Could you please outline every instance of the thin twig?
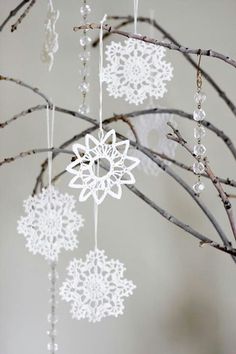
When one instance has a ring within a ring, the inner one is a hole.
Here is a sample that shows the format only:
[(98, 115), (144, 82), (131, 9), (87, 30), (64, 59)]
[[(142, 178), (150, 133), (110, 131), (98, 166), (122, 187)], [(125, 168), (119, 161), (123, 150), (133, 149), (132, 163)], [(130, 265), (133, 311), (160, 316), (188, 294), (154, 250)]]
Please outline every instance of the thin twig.
[[(236, 107), (226, 94), (220, 87), (206, 71), (201, 68), (201, 71), (203, 76), (210, 84), (216, 91), (220, 97), (226, 104), (235, 116), (236, 116)], [(155, 20), (147, 17), (138, 17), (138, 21), (150, 24), (152, 26), (158, 30), (165, 38), (171, 40), (169, 41), (180, 47), (182, 47), (180, 43)], [(123, 21), (114, 28), (118, 29), (127, 25), (134, 22), (134, 18), (131, 16), (108, 16), (108, 19), (119, 20)], [(195, 68), (197, 68), (197, 64), (191, 57), (188, 53), (183, 53), (183, 55), (188, 62)], [(95, 47), (98, 43), (99, 41), (97, 38), (91, 45)], [(111, 35), (111, 33), (107, 32), (102, 36), (105, 38)]]
[[(230, 224), (235, 240), (236, 240), (236, 228), (235, 219), (234, 217), (232, 205), (229, 200), (219, 180), (214, 174), (206, 158), (205, 159), (205, 171), (208, 176), (212, 182), (214, 186), (218, 192), (221, 199), (227, 215), (229, 220)], [(189, 153), (197, 160), (196, 156), (192, 150), (188, 145), (186, 141), (182, 136), (179, 130), (177, 129), (169, 122), (168, 125), (172, 128), (174, 135), (170, 134), (169, 133), (168, 138), (178, 143), (185, 148), (185, 150)]]
[(18, 19), (11, 27), (11, 32), (15, 32), (13, 31), (17, 30), (18, 26), (27, 15), (32, 8), (36, 2), (36, 0), (31, 0), (30, 4), (29, 4), (25, 10)]
[[(236, 68), (236, 61), (228, 56), (210, 49), (193, 49), (175, 44), (173, 43), (169, 43), (161, 41), (151, 38), (137, 34), (132, 33), (118, 30), (108, 24), (102, 26), (104, 31), (107, 31), (111, 33), (120, 35), (129, 38), (137, 39), (138, 40), (167, 48), (171, 50), (177, 51), (183, 53), (198, 55), (201, 50), (201, 56), (211, 57), (223, 61), (232, 66)], [(84, 24), (79, 26), (75, 26), (73, 29), (74, 31), (90, 29), (100, 29), (102, 25), (94, 23)]]
[(19, 12), (21, 8), (27, 4), (30, 0), (24, 0), (19, 3), (21, 4), (19, 4), (12, 10), (10, 12), (8, 16), (3, 22), (0, 26), (0, 32), (2, 31), (5, 26), (10, 20), (13, 17)]

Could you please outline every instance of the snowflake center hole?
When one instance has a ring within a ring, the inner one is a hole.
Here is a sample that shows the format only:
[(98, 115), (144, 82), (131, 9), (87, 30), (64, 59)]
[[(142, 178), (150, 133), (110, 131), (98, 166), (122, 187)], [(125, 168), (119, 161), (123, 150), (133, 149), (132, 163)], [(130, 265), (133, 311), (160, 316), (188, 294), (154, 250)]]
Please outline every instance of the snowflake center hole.
[(105, 157), (100, 157), (102, 158), (98, 158), (93, 161), (93, 171), (94, 175), (98, 178), (103, 178), (107, 176), (111, 169), (111, 164), (109, 160)]

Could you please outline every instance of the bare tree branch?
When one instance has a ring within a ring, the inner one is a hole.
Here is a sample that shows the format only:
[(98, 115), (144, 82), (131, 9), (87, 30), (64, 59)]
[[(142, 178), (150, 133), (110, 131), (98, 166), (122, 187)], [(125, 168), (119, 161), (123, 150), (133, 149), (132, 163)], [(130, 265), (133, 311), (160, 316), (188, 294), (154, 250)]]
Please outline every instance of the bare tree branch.
[[(225, 62), (236, 69), (236, 60), (233, 59), (221, 53), (215, 51), (211, 49), (193, 49), (172, 43), (168, 43), (144, 36), (137, 34), (132, 33), (118, 30), (108, 24), (103, 25), (103, 30), (111, 33), (120, 35), (125, 37), (139, 40), (156, 45), (165, 47), (166, 48), (183, 53), (198, 55), (201, 51), (202, 56), (212, 57)], [(94, 23), (84, 24), (79, 26), (75, 26), (73, 29), (74, 31), (90, 29), (100, 29), (102, 25)]]
[(30, 4), (29, 4), (25, 10), (15, 23), (11, 26), (11, 32), (15, 32), (13, 31), (17, 30), (17, 28), (18, 26), (27, 15), (32, 8), (36, 2), (36, 0), (31, 0)]
[(10, 12), (8, 16), (2, 23), (0, 26), (0, 32), (2, 31), (5, 26), (10, 20), (13, 17), (19, 12), (21, 8), (25, 6), (30, 0), (24, 0), (19, 3), (21, 4), (19, 4), (12, 10)]
[[(216, 91), (230, 109), (235, 116), (236, 116), (236, 107), (232, 101), (230, 100), (226, 94), (213, 79), (205, 70), (201, 69), (201, 72), (203, 76), (210, 84)], [(168, 39), (173, 43), (180, 47), (181, 47), (181, 44), (168, 32), (161, 26), (157, 22), (156, 20), (146, 17), (138, 17), (138, 21), (150, 24), (152, 26), (158, 30), (164, 37)], [(108, 16), (108, 19), (120, 20), (123, 21), (116, 26), (115, 25), (115, 29), (118, 29), (127, 25), (134, 22), (134, 18), (131, 16)], [(197, 64), (191, 57), (188, 53), (183, 53), (183, 55), (188, 62), (195, 68), (197, 68)], [(91, 45), (95, 47), (99, 42), (99, 39), (96, 39)], [(103, 38), (105, 38), (111, 35), (111, 33), (107, 32), (103, 34)]]

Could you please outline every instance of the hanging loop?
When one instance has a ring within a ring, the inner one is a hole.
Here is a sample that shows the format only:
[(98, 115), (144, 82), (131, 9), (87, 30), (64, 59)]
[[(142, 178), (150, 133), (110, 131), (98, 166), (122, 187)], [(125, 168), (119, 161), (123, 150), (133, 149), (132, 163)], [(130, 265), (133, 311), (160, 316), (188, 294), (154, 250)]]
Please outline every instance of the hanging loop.
[(200, 66), (201, 65), (201, 61), (202, 53), (201, 49), (199, 49), (198, 58), (197, 71), (197, 75), (196, 79), (197, 87), (198, 91), (200, 91), (202, 86), (202, 74)]

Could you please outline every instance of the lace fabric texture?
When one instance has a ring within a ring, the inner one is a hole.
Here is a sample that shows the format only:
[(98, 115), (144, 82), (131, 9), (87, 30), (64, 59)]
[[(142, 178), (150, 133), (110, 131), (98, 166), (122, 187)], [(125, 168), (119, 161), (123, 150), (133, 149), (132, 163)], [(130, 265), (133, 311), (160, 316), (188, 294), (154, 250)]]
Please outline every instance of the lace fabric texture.
[[(164, 113), (160, 114), (153, 114), (140, 116), (132, 120), (132, 124), (139, 138), (141, 145), (159, 153), (164, 154), (170, 158), (174, 159), (175, 157), (176, 151), (178, 144), (175, 142), (167, 138), (167, 134), (171, 131), (166, 123), (171, 122), (174, 126), (178, 126), (177, 125), (173, 118), (171, 114)], [(156, 164), (149, 158), (144, 154), (137, 150), (132, 150), (132, 156), (138, 157), (140, 161), (139, 169), (144, 171), (147, 175), (151, 175), (156, 176), (162, 171), (157, 164)], [(128, 134), (130, 140), (134, 138), (132, 133), (129, 129)], [(164, 160), (167, 165), (171, 165), (171, 162), (167, 160)], [(151, 138), (155, 138), (153, 142), (151, 142)]]
[[(109, 195), (117, 199), (121, 199), (122, 191), (121, 185), (126, 184), (135, 184), (135, 179), (131, 171), (138, 165), (139, 161), (138, 159), (127, 155), (129, 146), (129, 140), (121, 141), (116, 142), (116, 135), (114, 130), (110, 130), (109, 132), (101, 136), (97, 139), (88, 133), (85, 138), (85, 145), (77, 144), (73, 144), (73, 150), (76, 156), (76, 160), (71, 163), (67, 168), (67, 171), (74, 175), (69, 184), (70, 188), (76, 188), (81, 189), (79, 200), (85, 202), (91, 195), (97, 204), (101, 204), (107, 195)], [(105, 168), (105, 175), (98, 174), (101, 172), (101, 168), (99, 168), (99, 172), (96, 172), (98, 163), (100, 167)]]
[(74, 197), (67, 194), (60, 193), (56, 188), (52, 186), (44, 190), (39, 194), (29, 198), (24, 201), (24, 208), (27, 215), (20, 218), (17, 229), (20, 234), (23, 234), (26, 239), (26, 246), (30, 252), (44, 256), (46, 260), (54, 261), (58, 259), (58, 256), (62, 249), (67, 250), (72, 250), (78, 246), (77, 233), (80, 230), (84, 223), (83, 217), (75, 211), (75, 201)]
[(52, 69), (54, 61), (54, 54), (58, 51), (59, 47), (58, 38), (58, 34), (55, 29), (56, 23), (58, 19), (60, 14), (59, 10), (54, 10), (53, 6), (51, 1), (49, 1), (47, 17), (45, 23), (44, 28), (45, 26), (45, 39), (43, 47), (41, 54), (41, 58), (42, 62), (47, 63), (49, 66), (49, 72)]
[(126, 39), (123, 44), (119, 42), (111, 42), (111, 44), (107, 46), (105, 52), (107, 64), (103, 69), (102, 79), (107, 85), (107, 90), (110, 96), (116, 98), (123, 97), (129, 103), (138, 105), (143, 103), (144, 100), (148, 97), (154, 97), (157, 99), (164, 96), (167, 91), (166, 82), (171, 80), (173, 76), (173, 69), (172, 65), (164, 60), (166, 49), (163, 47), (133, 39)]
[(68, 277), (60, 289), (60, 294), (63, 300), (71, 303), (71, 309), (72, 317), (79, 320), (87, 318), (90, 322), (98, 322), (103, 318), (109, 316), (116, 316), (123, 314), (124, 308), (124, 298), (130, 296), (135, 288), (135, 286), (132, 281), (125, 279), (123, 276), (125, 269), (124, 265), (118, 260), (108, 260), (104, 250), (100, 250), (96, 248), (94, 251), (90, 251), (87, 255), (85, 261), (81, 259), (71, 261), (68, 268)]

